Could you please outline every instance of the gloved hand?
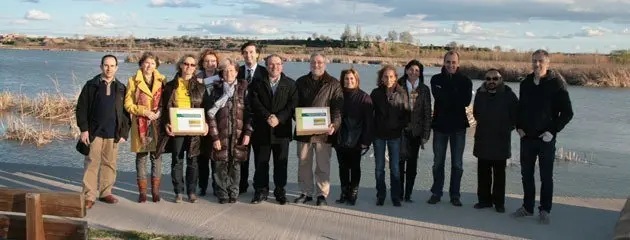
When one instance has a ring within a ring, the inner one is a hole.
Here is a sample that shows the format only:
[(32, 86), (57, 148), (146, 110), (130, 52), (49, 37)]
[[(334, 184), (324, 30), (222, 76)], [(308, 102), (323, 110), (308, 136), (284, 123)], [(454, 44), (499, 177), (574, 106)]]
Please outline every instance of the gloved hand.
[(553, 135), (549, 132), (547, 131), (545, 132), (539, 136), (544, 142), (549, 142), (553, 139)]

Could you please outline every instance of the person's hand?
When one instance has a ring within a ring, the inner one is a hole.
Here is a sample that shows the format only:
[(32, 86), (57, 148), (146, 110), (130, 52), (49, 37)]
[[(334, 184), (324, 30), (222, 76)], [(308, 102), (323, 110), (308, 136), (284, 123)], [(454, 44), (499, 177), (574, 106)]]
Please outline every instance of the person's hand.
[(207, 123), (205, 123), (204, 127), (204, 131), (203, 136), (206, 136), (207, 135), (209, 131), (209, 127)]
[(158, 114), (155, 113), (151, 111), (149, 111), (149, 113), (147, 115), (148, 118), (152, 121), (157, 119), (158, 118)]
[(328, 128), (328, 135), (333, 135), (335, 133), (335, 129), (333, 124), (330, 124)]
[(216, 151), (220, 151), (221, 149), (221, 144), (219, 140), (215, 140), (213, 146), (214, 144), (214, 148)]
[(250, 141), (250, 136), (245, 135), (244, 137), (243, 135), (242, 145), (248, 145)]
[(525, 136), (525, 132), (521, 129), (517, 129), (517, 132), (520, 138), (523, 138)]
[(83, 131), (85, 132), (81, 132), (81, 140), (85, 145), (89, 145), (90, 143), (89, 136), (89, 132), (87, 131)]
[(167, 123), (166, 128), (167, 135), (173, 137), (174, 135), (172, 131), (171, 130), (171, 126), (172, 125), (168, 124)]
[(545, 142), (549, 142), (553, 139), (553, 135), (549, 132), (547, 131), (542, 134), (538, 136)]
[(360, 145), (361, 149), (365, 149), (369, 147), (368, 146), (363, 144)]
[(267, 119), (267, 123), (273, 128), (274, 128), (279, 124), (279, 120), (277, 118), (274, 114), (271, 114)]
[(123, 138), (120, 138), (118, 143), (123, 143), (127, 141)]

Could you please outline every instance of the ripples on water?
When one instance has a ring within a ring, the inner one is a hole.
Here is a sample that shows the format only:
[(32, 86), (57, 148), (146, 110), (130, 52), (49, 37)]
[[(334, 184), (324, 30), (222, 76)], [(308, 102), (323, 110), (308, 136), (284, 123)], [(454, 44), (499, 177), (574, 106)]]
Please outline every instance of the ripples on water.
[[(630, 177), (630, 104), (627, 97), (630, 91), (626, 89), (605, 89), (568, 87), (576, 116), (560, 134), (557, 145), (558, 149), (562, 148), (564, 152), (573, 152), (580, 156), (580, 161), (569, 162), (558, 160), (555, 168), (556, 188), (556, 195), (607, 197), (627, 197), (630, 187), (627, 181)], [(56, 91), (52, 79), (57, 79), (60, 90), (73, 95), (85, 82), (100, 72), (98, 67), (102, 53), (86, 52), (63, 52), (0, 50), (0, 91), (9, 91), (20, 92), (32, 96), (41, 91)], [(83, 168), (82, 158), (74, 149), (74, 141), (57, 142), (40, 148), (28, 145), (21, 146), (17, 143), (0, 140), (0, 162), (35, 164)], [(476, 192), (476, 159), (472, 156), (473, 138), (473, 130), (469, 128), (464, 156), (465, 170), (462, 186), (463, 191)], [(420, 155), (416, 188), (427, 190), (432, 182), (431, 166), (433, 156), (430, 144)], [(508, 168), (508, 192), (521, 193), (520, 178), (520, 170), (518, 166), (519, 146), (515, 132), (512, 141), (512, 167)], [(361, 88), (368, 93), (376, 86), (376, 76), (379, 66), (355, 65), (360, 74)], [(134, 156), (129, 150), (129, 146), (126, 142), (120, 148), (119, 167), (120, 171), (135, 171)], [(362, 169), (366, 172), (362, 176), (362, 185), (368, 187), (374, 186), (374, 167), (373, 158), (369, 152), (363, 160)], [(308, 72), (309, 67), (308, 63), (289, 63), (284, 64), (284, 73), (295, 79)], [(120, 81), (125, 82), (137, 69), (138, 64), (121, 62), (117, 75)], [(297, 162), (295, 143), (290, 144), (289, 181), (296, 182)], [(350, 64), (328, 64), (328, 73), (338, 78), (341, 70), (350, 67)], [(333, 153), (331, 179), (332, 183), (338, 185), (336, 157)], [(175, 71), (174, 66), (165, 64), (158, 69), (170, 79)], [(440, 70), (437, 68), (425, 68), (425, 83), (428, 84), (430, 77)], [(164, 174), (170, 173), (170, 157), (165, 155)], [(518, 94), (518, 84), (508, 83)], [(483, 82), (474, 80), (474, 90)], [(124, 54), (118, 54), (120, 60), (124, 59)], [(402, 74), (403, 69), (399, 68), (398, 74)]]

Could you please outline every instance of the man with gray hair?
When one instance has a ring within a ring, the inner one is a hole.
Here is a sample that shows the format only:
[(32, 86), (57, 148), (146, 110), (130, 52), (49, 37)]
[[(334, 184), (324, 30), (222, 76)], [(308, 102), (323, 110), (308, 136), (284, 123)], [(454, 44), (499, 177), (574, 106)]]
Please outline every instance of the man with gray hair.
[(298, 180), (302, 194), (294, 200), (295, 203), (300, 202), (305, 203), (313, 200), (312, 196), (313, 192), (313, 153), (316, 161), (315, 179), (317, 187), (317, 205), (327, 205), (326, 199), (329, 193), (330, 162), (333, 138), (331, 137), (339, 128), (341, 121), (343, 102), (343, 94), (340, 83), (337, 79), (333, 77), (326, 72), (326, 59), (322, 53), (313, 53), (310, 58), (310, 73), (299, 78), (296, 83), (299, 100), (297, 107), (330, 107), (331, 123), (326, 134), (302, 136), (294, 136), (298, 142), (297, 147), (297, 151), (299, 159), (298, 176)]
[(253, 187), (254, 185), (255, 193), (251, 203), (257, 204), (267, 199), (269, 192), (269, 161), (273, 152), (273, 165), (274, 197), (279, 204), (283, 205), (287, 203), (286, 195), (287, 169), (289, 145), (292, 137), (292, 119), (295, 108), (298, 103), (298, 96), (294, 80), (283, 74), (283, 60), (278, 54), (271, 54), (265, 60), (269, 73), (261, 81), (253, 82), (250, 88), (250, 96), (253, 118), (253, 126), (255, 130), (252, 137), (252, 146), (254, 154), (255, 169)]
[(573, 116), (572, 106), (566, 83), (560, 75), (548, 70), (550, 59), (548, 51), (538, 49), (532, 55), (532, 61), (533, 73), (529, 74), (520, 84), (520, 92), (517, 123), (516, 127), (521, 140), (520, 160), (521, 166), (522, 182), (524, 190), (524, 199), (522, 207), (513, 213), (513, 217), (533, 216), (534, 210), (536, 189), (534, 175), (537, 158), (539, 161), (541, 188), (539, 214), (539, 220), (541, 224), (550, 224), (549, 215), (552, 203), (553, 187), (553, 167), (555, 156), (555, 146), (557, 134), (569, 123)]

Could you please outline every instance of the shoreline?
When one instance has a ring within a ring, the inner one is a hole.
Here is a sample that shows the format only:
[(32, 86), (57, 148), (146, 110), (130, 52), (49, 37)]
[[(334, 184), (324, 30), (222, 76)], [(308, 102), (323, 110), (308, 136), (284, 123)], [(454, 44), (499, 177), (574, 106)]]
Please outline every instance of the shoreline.
[[(624, 65), (611, 63), (595, 64), (578, 64), (554, 63), (552, 58), (550, 69), (555, 71), (564, 77), (568, 85), (577, 86), (619, 88), (630, 88), (630, 67)], [(495, 68), (500, 70), (506, 82), (520, 82), (527, 74), (531, 73), (531, 63), (520, 61), (496, 61), (480, 60), (462, 57), (460, 71), (472, 79), (481, 79), (486, 69)], [(426, 67), (441, 67), (443, 59), (434, 57), (423, 57), (419, 56), (411, 57), (362, 56), (348, 55), (342, 55), (330, 53), (330, 49), (322, 49), (331, 63), (367, 65), (392, 65), (403, 68), (410, 59), (418, 59)], [(142, 49), (114, 50), (105, 48), (80, 49), (66, 48), (25, 47), (0, 46), (0, 49), (23, 50), (104, 52), (125, 54), (124, 61), (128, 63), (136, 63), (142, 53), (148, 50)], [(199, 49), (189, 49), (183, 48), (179, 50), (151, 50), (160, 58), (162, 63), (171, 64), (175, 62), (183, 55), (187, 53), (199, 54)], [(280, 55), (288, 62), (308, 62), (311, 54), (292, 53), (269, 51), (263, 49), (260, 54), (260, 59), (271, 53), (276, 53)], [(228, 57), (242, 62), (242, 57), (238, 51), (228, 50), (216, 50), (222, 59)]]

